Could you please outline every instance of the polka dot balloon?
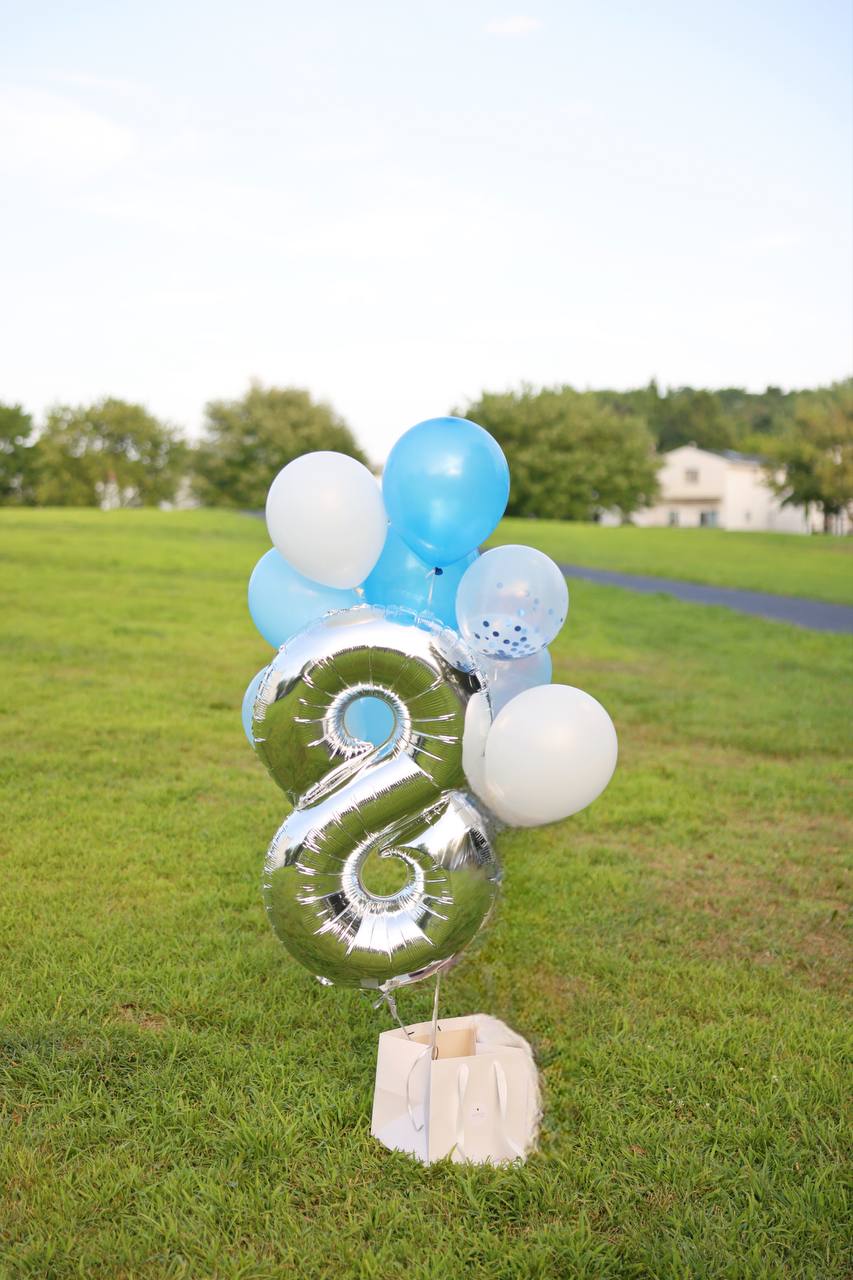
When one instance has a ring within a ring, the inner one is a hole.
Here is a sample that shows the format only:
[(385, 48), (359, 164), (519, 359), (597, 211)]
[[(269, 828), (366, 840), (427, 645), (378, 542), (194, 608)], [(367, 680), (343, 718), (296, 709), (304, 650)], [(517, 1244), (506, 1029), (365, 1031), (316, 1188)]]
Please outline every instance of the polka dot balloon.
[(460, 631), (474, 650), (492, 658), (512, 659), (526, 657), (539, 651), (552, 641), (564, 623), (568, 612), (568, 590), (564, 577), (555, 563), (541, 552), (527, 546), (508, 545), (489, 550), (467, 569), (460, 582), (456, 599), (456, 608)]

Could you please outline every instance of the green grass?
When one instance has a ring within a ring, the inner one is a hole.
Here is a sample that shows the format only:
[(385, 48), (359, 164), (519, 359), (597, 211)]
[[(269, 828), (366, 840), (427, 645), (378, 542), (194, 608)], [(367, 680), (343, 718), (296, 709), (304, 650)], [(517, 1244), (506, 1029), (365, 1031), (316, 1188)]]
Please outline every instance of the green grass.
[[(245, 744), (238, 716), (243, 687), (268, 654), (245, 614), (246, 577), (265, 544), (263, 523), (231, 514), (0, 512), (3, 672), (0, 700), (2, 742), (0, 1116), (0, 1273), (5, 1277), (363, 1278), (544, 1278), (846, 1277), (844, 1102), (850, 1044), (845, 1027), (845, 878), (851, 823), (843, 786), (849, 760), (851, 641), (658, 598), (577, 583), (570, 624), (555, 647), (555, 678), (585, 687), (609, 707), (621, 736), (621, 763), (610, 789), (589, 811), (561, 825), (502, 836), (505, 887), (497, 918), (444, 985), (443, 1012), (491, 1011), (532, 1039), (542, 1072), (545, 1108), (541, 1150), (522, 1167), (419, 1166), (374, 1144), (368, 1133), (377, 1033), (389, 1023), (356, 993), (320, 987), (289, 959), (268, 928), (258, 894), (262, 854), (284, 811), (282, 796)], [(415, 988), (400, 997), (404, 1018), (428, 1017), (431, 989)]]
[(708, 529), (609, 527), (578, 523), (506, 519), (491, 542), (517, 542), (534, 545), (559, 561), (594, 568), (681, 579), (700, 583), (814, 598), (838, 603), (853, 604), (853, 537), (807, 536), (764, 533), (739, 533)]

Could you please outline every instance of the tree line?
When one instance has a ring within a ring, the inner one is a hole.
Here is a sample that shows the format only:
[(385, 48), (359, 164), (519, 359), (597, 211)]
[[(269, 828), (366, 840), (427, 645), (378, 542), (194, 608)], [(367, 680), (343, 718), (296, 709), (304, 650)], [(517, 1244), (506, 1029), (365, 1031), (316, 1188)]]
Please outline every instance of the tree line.
[[(683, 444), (757, 454), (766, 460), (769, 480), (786, 501), (815, 504), (830, 518), (853, 505), (853, 379), (814, 390), (787, 393), (771, 386), (759, 394), (737, 389), (659, 388), (656, 383), (630, 391), (579, 391), (570, 386), (485, 393), (452, 411), (479, 422), (497, 438), (507, 455), (513, 478), (508, 514), (591, 521), (603, 510), (618, 510), (626, 517), (655, 500), (660, 454)], [(272, 475), (294, 457), (314, 449), (336, 450), (368, 462), (347, 424), (329, 405), (314, 400), (306, 390), (252, 385), (240, 399), (211, 401), (206, 407), (203, 436), (195, 443), (139, 405), (108, 397), (88, 406), (55, 405), (37, 427), (22, 406), (0, 404), (0, 505), (153, 506), (191, 495), (204, 505), (260, 509)]]

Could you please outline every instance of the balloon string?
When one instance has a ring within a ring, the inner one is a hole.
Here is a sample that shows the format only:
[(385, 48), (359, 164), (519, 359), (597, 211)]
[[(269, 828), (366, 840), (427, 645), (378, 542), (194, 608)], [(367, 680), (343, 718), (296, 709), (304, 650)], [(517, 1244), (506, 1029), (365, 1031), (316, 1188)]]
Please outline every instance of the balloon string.
[(431, 1036), (431, 1059), (436, 1059), (438, 1055), (437, 1044), (437, 1033), (439, 1029), (438, 1017), (439, 994), (441, 973), (439, 970), (436, 974), (433, 1006)]
[(371, 1000), (373, 1009), (377, 1010), (384, 1004), (390, 1014), (404, 1032), (410, 1038), (413, 1033), (405, 1026), (400, 1017), (397, 1008), (396, 1000), (392, 991), (382, 991), (379, 998), (374, 1001), (372, 995), (366, 990), (362, 989), (362, 993), (367, 996)]
[[(373, 1009), (377, 1010), (384, 1004), (390, 1014), (409, 1039), (414, 1033), (402, 1022), (398, 1012), (395, 996), (391, 990), (381, 991), (378, 999), (374, 1000), (370, 992), (362, 988), (362, 994), (366, 995), (371, 1001)], [(438, 1015), (440, 980), (440, 970), (436, 975), (431, 1026), (430, 1055), (433, 1060), (437, 1057), (437, 1034), (441, 1029), (438, 1019)]]

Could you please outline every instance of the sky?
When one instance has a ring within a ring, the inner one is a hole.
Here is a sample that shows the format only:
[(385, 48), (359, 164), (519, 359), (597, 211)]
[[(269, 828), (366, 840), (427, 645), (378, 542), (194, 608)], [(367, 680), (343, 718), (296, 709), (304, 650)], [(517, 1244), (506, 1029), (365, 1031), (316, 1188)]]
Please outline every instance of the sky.
[(209, 399), (240, 397), (251, 381), (304, 387), (336, 408), (377, 463), (408, 425), (521, 383), (625, 388), (657, 378), (661, 385), (810, 386), (853, 372), (853, 128), (850, 8), (846, 0), (721, 0), (717, 3), (530, 0), (530, 7), (446, 0), (242, 0), (0, 2), (0, 402), (20, 402), (38, 417), (53, 403), (84, 403), (107, 394), (133, 400), (196, 436)]

